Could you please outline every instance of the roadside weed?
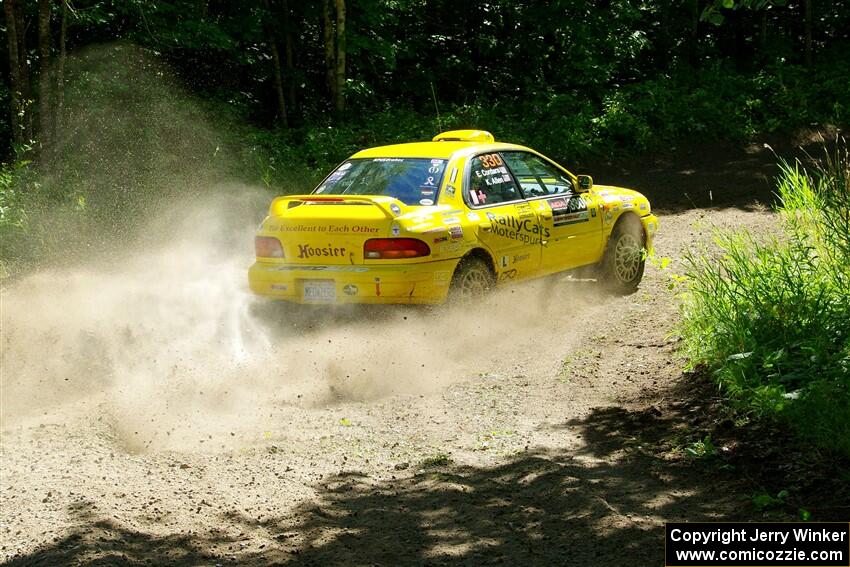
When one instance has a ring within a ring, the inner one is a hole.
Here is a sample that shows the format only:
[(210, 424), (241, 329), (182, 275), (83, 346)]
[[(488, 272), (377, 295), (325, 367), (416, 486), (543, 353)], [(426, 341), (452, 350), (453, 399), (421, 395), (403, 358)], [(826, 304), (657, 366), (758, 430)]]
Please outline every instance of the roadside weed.
[(773, 417), (788, 420), (800, 434), (821, 446), (850, 455), (850, 253), (850, 158), (845, 144), (824, 160), (818, 168), (808, 171), (799, 164), (782, 163), (777, 187), (782, 234), (770, 238), (743, 232), (715, 232), (716, 252), (690, 252), (685, 258), (686, 292), (683, 296), (681, 332), (691, 365), (706, 365), (727, 395), (752, 417)]
[(685, 455), (692, 458), (709, 458), (717, 455), (717, 449), (713, 443), (712, 444), (710, 434), (703, 439), (692, 443), (687, 447), (684, 450)]

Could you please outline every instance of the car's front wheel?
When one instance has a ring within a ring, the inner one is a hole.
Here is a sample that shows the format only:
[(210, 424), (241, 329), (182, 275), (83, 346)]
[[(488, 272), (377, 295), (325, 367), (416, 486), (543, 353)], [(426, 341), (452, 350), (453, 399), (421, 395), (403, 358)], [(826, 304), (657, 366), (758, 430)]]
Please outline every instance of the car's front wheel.
[(636, 217), (628, 216), (621, 219), (614, 228), (609, 239), (605, 255), (600, 266), (599, 281), (606, 289), (615, 294), (625, 295), (635, 292), (642, 279), (645, 267), (645, 236), (640, 222)]
[(462, 259), (457, 268), (453, 277), (449, 293), (449, 302), (454, 303), (468, 303), (480, 299), (495, 286), (495, 277), (489, 266), (483, 259), (474, 256)]

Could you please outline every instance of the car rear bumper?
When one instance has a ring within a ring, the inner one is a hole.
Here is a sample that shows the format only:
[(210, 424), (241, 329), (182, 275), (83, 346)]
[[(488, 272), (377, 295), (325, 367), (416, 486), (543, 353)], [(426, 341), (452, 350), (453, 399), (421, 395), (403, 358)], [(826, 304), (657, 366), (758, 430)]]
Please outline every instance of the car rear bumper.
[[(385, 266), (375, 265), (312, 265), (258, 262), (252, 265), (248, 273), (249, 287), (255, 294), (300, 304), (439, 304), (445, 300), (458, 259), (449, 260), (423, 263)], [(323, 288), (322, 297), (317, 298), (312, 293), (318, 288)]]

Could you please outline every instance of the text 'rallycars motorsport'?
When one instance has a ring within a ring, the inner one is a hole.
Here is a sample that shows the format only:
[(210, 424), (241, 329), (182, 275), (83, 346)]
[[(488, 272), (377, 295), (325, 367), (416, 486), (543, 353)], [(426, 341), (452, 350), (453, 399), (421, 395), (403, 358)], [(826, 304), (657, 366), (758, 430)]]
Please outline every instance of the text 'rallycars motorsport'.
[(337, 167), (311, 194), (276, 197), (255, 238), (256, 261), (249, 270), (249, 284), (254, 293), (296, 303), (331, 303), (440, 304), (450, 297), (473, 299), (496, 285), (558, 273), (585, 266), (595, 266), (598, 279), (612, 291), (626, 294), (635, 290), (643, 275), (645, 257), (658, 224), (646, 197), (633, 190), (595, 185), (589, 176), (576, 176), (534, 150), (518, 145), (499, 143), (486, 131), (463, 130), (440, 133), (433, 141), (385, 146), (360, 151)]

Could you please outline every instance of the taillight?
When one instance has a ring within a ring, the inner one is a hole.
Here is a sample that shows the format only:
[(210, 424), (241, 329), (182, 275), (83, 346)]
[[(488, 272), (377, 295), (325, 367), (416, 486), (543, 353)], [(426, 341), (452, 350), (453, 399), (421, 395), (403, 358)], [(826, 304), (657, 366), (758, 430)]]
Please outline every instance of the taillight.
[(280, 242), (276, 237), (255, 236), (255, 249), (256, 257), (261, 258), (284, 258), (284, 253)]
[(430, 255), (430, 248), (426, 243), (420, 240), (409, 238), (387, 238), (383, 239), (370, 239), (365, 242), (364, 247), (364, 259), (392, 259), (420, 257)]

